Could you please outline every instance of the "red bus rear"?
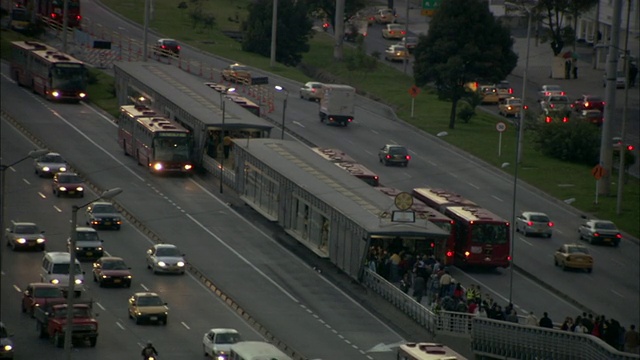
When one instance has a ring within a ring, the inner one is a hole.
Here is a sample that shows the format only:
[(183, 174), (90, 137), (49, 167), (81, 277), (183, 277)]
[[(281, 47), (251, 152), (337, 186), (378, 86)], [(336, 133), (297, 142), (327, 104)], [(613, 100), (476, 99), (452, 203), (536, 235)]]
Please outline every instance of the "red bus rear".
[[(37, 13), (41, 16), (51, 20), (63, 26), (64, 0), (28, 0), (33, 1), (37, 4)], [(80, 0), (68, 0), (67, 9), (67, 26), (71, 28), (80, 27), (81, 19), (80, 4)]]
[(452, 219), (455, 225), (454, 233), (455, 237), (455, 264), (459, 266), (472, 265), (490, 267), (510, 267), (510, 223), (458, 194), (443, 189), (417, 188), (412, 190), (415, 197), (429, 206)]

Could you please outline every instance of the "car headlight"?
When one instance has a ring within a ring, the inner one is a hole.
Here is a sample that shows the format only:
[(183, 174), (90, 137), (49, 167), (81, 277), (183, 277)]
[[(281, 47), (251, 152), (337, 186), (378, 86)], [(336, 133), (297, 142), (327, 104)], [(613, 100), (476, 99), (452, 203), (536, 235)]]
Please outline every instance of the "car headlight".
[(79, 186), (75, 189), (78, 191), (83, 191), (84, 190), (82, 186)]
[(48, 172), (51, 170), (48, 166), (44, 166), (43, 168), (42, 166), (42, 170)]
[(16, 238), (16, 242), (17, 242), (21, 244), (22, 244), (26, 243), (26, 239), (24, 238), (18, 238), (17, 240)]
[(126, 277), (125, 275), (125, 278), (130, 279), (132, 279), (132, 276), (131, 275), (127, 275)]
[(39, 238), (35, 241), (40, 244), (45, 242), (45, 239), (43, 238)]
[(77, 95), (81, 98), (85, 98), (86, 97), (86, 93), (81, 92)]
[(67, 191), (67, 188), (63, 186), (60, 186), (59, 189), (59, 191)]
[(105, 275), (100, 276), (104, 279), (106, 279), (110, 277), (106, 275)]
[(158, 171), (162, 170), (163, 168), (163, 167), (162, 163), (155, 163), (153, 166), (154, 169)]
[(76, 247), (76, 251), (79, 251), (83, 249), (80, 247)]
[(99, 251), (103, 251), (103, 248), (102, 247), (98, 247), (97, 250)]
[(13, 349), (12, 345), (6, 344), (8, 345), (4, 345), (3, 350), (4, 348), (4, 351), (8, 352), (12, 350)]
[(59, 284), (61, 282), (57, 279), (51, 279), (50, 282), (51, 283), (55, 285)]
[(83, 280), (81, 279), (75, 279), (75, 284), (78, 285), (82, 284), (83, 282)]
[(157, 264), (158, 266), (165, 267), (166, 265), (166, 263), (162, 261), (158, 261)]
[(52, 96), (57, 98), (58, 96), (59, 98), (60, 94), (59, 92), (54, 90), (54, 91), (51, 92), (51, 94)]
[(59, 170), (59, 172), (66, 172), (67, 168), (66, 170), (66, 167), (60, 167)]
[(179, 261), (177, 264), (177, 266), (182, 267), (186, 266), (185, 265), (185, 264), (183, 261)]

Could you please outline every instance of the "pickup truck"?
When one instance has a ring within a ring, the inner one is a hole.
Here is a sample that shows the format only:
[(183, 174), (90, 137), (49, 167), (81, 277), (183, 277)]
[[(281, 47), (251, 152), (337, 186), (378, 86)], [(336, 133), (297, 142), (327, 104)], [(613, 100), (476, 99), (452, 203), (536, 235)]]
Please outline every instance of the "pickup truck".
[[(37, 328), (40, 338), (50, 338), (56, 347), (64, 347), (65, 328), (67, 323), (67, 304), (52, 303), (41, 307), (36, 307), (34, 313), (37, 323)], [(73, 317), (72, 342), (75, 343), (89, 341), (91, 347), (95, 347), (98, 335), (98, 323), (92, 314), (92, 302), (82, 301), (84, 302), (76, 302), (73, 306)]]

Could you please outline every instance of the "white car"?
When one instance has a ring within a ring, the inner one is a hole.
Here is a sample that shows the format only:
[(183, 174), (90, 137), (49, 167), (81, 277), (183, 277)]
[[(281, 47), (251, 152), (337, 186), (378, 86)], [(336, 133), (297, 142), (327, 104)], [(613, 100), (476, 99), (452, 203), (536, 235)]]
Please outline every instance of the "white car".
[(516, 231), (521, 233), (525, 236), (534, 235), (532, 234), (544, 236), (549, 238), (552, 236), (554, 223), (549, 218), (546, 214), (539, 212), (523, 212), (522, 214), (516, 217)]
[(386, 27), (381, 30), (382, 34), (382, 37), (386, 39), (396, 39), (400, 40), (401, 39), (406, 35), (405, 26), (400, 24), (387, 24)]
[(319, 82), (307, 82), (304, 86), (300, 88), (300, 98), (303, 99), (318, 101), (322, 98), (322, 90), (323, 84)]
[(167, 244), (155, 244), (152, 248), (148, 249), (146, 255), (147, 263), (147, 267), (153, 271), (153, 273), (173, 273), (184, 274), (186, 270), (186, 262), (183, 255), (175, 245)]
[(34, 160), (35, 174), (41, 177), (45, 176), (52, 176), (59, 172), (65, 172), (70, 168), (66, 162), (60, 154), (52, 152), (50, 152)]
[(409, 54), (406, 48), (402, 45), (391, 45), (390, 47), (385, 50), (385, 59), (389, 61), (403, 61), (409, 57)]
[(562, 89), (560, 85), (542, 85), (538, 92), (538, 98), (541, 100), (550, 96), (565, 96), (566, 94)]
[(212, 328), (205, 333), (203, 337), (203, 351), (205, 356), (218, 360), (219, 359), (226, 359), (228, 358), (231, 346), (241, 340), (241, 336), (237, 330), (228, 328)]

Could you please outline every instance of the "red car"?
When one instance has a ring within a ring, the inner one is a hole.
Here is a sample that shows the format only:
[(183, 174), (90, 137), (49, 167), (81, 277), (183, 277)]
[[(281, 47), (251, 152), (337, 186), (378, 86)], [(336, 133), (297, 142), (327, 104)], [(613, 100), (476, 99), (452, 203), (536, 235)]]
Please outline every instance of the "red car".
[(123, 259), (118, 257), (100, 257), (93, 265), (93, 280), (98, 283), (100, 287), (107, 285), (130, 287), (131, 286), (132, 276), (130, 269), (125, 263)]
[(34, 314), (34, 306), (42, 307), (46, 304), (56, 304), (65, 303), (66, 299), (61, 289), (50, 283), (30, 283), (23, 293), (23, 296), (21, 304), (21, 309), (23, 313), (29, 313), (33, 318)]
[(604, 109), (605, 103), (599, 96), (591, 95), (583, 95), (574, 102), (574, 108), (577, 112), (581, 112), (584, 110), (599, 110), (604, 113)]

